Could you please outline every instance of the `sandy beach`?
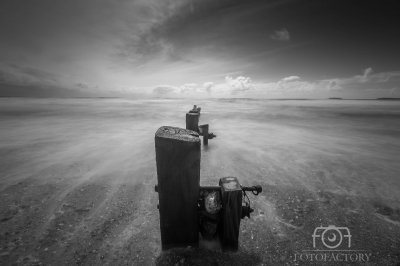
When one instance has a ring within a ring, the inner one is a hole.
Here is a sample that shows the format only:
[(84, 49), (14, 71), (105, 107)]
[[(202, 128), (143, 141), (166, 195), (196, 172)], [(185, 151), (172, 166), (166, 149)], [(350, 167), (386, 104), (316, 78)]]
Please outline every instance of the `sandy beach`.
[[(345, 253), (358, 254), (357, 258), (342, 256), (343, 261), (335, 261), (335, 265), (398, 265), (400, 258), (400, 101), (354, 100), (328, 100), (164, 99), (142, 100), (95, 98), (68, 99), (0, 98), (0, 265), (313, 265), (310, 261), (313, 248), (313, 233), (316, 228), (332, 225), (351, 231), (351, 246), (344, 239)], [(185, 114), (195, 103), (203, 109), (199, 124), (210, 124), (210, 131), (219, 137), (210, 141), (208, 147), (201, 146), (201, 185), (218, 185), (219, 177), (236, 176), (243, 186), (261, 185), (264, 191), (258, 196), (249, 195), (254, 213), (241, 222), (238, 253), (221, 253), (217, 244), (201, 240), (199, 248), (176, 249), (169, 252), (162, 252), (159, 226), (158, 195), (154, 190), (157, 179), (155, 157), (154, 134), (160, 126), (185, 127)], [(332, 261), (318, 261), (318, 265), (332, 265)]]

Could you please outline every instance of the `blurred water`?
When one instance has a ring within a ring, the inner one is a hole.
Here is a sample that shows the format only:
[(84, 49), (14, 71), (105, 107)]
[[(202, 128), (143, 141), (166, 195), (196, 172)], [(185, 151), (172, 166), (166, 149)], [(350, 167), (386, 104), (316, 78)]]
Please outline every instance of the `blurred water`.
[[(109, 182), (116, 185), (134, 181), (140, 183), (150, 178), (155, 179), (155, 163), (154, 134), (158, 128), (165, 125), (185, 127), (185, 114), (195, 103), (203, 109), (199, 124), (209, 124), (211, 132), (219, 136), (207, 147), (202, 147), (201, 180), (202, 185), (217, 185), (219, 178), (228, 175), (237, 176), (243, 185), (261, 184), (288, 187), (301, 187), (311, 191), (325, 190), (344, 195), (355, 195), (381, 199), (392, 205), (400, 206), (400, 163), (400, 103), (387, 101), (331, 100), (280, 100), (218, 99), (196, 100), (174, 99), (138, 100), (120, 99), (55, 99), (1, 98), (0, 103), (0, 191), (27, 178), (34, 178), (48, 182), (59, 177), (72, 180), (65, 192), (85, 181), (107, 176)], [(70, 165), (75, 165), (78, 170), (71, 173)]]

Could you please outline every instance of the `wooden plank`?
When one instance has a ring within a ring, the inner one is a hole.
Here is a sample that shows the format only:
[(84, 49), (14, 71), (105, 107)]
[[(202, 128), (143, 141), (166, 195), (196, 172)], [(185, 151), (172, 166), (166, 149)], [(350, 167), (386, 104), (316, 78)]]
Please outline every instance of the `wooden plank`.
[(199, 231), (198, 224), (198, 205), (200, 170), (200, 148), (201, 142), (197, 132), (181, 128), (165, 126), (158, 129), (155, 135), (155, 142), (158, 186), (159, 200), (160, 222), (162, 249), (165, 250), (176, 247), (198, 246)]
[(236, 177), (224, 177), (220, 179), (219, 184), (221, 186), (222, 208), (222, 216), (220, 230), (220, 237), (222, 249), (224, 251), (238, 251), (239, 233), (240, 223), (241, 219), (242, 205), (242, 190), (240, 186), (239, 182)]

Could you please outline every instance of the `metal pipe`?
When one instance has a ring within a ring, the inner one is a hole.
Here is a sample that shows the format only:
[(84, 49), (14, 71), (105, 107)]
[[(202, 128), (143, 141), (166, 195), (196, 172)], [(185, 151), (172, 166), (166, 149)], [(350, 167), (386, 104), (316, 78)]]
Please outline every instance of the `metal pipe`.
[(220, 191), (221, 189), (221, 187), (219, 186), (200, 186), (199, 190), (215, 191)]

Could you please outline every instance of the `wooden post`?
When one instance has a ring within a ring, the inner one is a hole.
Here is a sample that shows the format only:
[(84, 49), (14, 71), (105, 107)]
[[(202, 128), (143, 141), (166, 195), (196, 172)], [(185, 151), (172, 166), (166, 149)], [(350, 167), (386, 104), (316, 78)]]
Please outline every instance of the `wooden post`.
[(155, 138), (155, 142), (158, 186), (161, 238), (162, 246), (162, 250), (165, 250), (176, 247), (198, 246), (199, 231), (198, 224), (198, 206), (200, 171), (200, 148), (201, 142), (198, 133), (193, 131), (175, 127), (163, 126), (156, 131)]
[(203, 125), (202, 124), (202, 129), (203, 143), (204, 145), (208, 145), (208, 139), (209, 129), (209, 125), (207, 124)]
[(236, 177), (224, 177), (220, 179), (219, 184), (221, 186), (222, 206), (222, 215), (220, 231), (220, 237), (223, 251), (238, 251), (238, 246), (239, 230), (241, 218), (242, 206), (242, 190), (240, 186), (239, 182)]
[(198, 124), (199, 122), (199, 113), (192, 112), (194, 113), (188, 112), (190, 113), (186, 113), (186, 129), (192, 130), (197, 132), (198, 134), (199, 132)]

